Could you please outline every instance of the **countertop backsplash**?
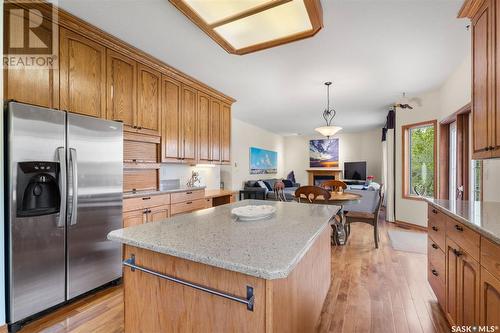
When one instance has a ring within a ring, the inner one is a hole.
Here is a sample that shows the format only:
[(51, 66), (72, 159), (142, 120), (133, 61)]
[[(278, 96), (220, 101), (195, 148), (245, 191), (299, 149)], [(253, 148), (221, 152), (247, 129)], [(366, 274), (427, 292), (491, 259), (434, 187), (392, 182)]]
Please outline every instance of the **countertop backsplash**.
[(172, 164), (162, 164), (160, 168), (160, 186), (172, 186), (173, 181), (178, 181), (180, 187), (184, 187), (190, 178), (193, 170), (199, 173), (200, 182), (199, 186), (206, 186), (207, 189), (220, 189), (220, 165), (206, 166), (195, 166)]

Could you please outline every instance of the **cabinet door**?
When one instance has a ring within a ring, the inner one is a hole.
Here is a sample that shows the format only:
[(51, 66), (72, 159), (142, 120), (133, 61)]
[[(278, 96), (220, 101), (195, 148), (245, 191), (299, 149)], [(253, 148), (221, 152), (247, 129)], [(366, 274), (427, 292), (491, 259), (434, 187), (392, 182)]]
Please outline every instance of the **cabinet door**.
[(473, 128), (473, 159), (487, 158), (492, 155), (489, 149), (490, 143), (490, 120), (489, 122), (490, 109), (494, 107), (492, 104), (493, 97), (492, 84), (492, 75), (489, 64), (493, 61), (491, 47), (491, 35), (492, 17), (491, 8), (492, 0), (486, 0), (483, 5), (472, 21), (472, 33), (473, 47), (472, 45), (473, 87), (472, 96), (473, 102), (472, 106)]
[[(59, 108), (59, 72), (57, 69), (41, 68), (35, 68), (22, 65), (15, 67), (4, 68), (4, 100), (12, 99), (21, 102), (51, 108)], [(4, 3), (5, 34), (4, 44), (20, 42), (19, 40), (25, 36), (21, 33), (12, 33), (10, 30), (11, 25), (6, 21), (22, 14), (25, 10), (17, 11), (9, 11), (13, 8), (15, 9), (19, 8), (14, 4)], [(40, 39), (52, 42), (52, 37), (51, 22), (47, 20), (43, 20), (42, 24), (37, 27), (37, 34)], [(25, 22), (25, 26), (37, 26), (38, 23)], [(23, 15), (23, 20), (30, 21), (30, 15)], [(58, 59), (54, 59), (54, 67), (57, 67)]]
[(182, 129), (182, 158), (185, 163), (196, 163), (196, 120), (197, 106), (196, 108), (197, 92), (193, 88), (183, 85), (182, 88), (182, 115), (181, 119)]
[(491, 146), (494, 148), (491, 152), (492, 157), (500, 157), (500, 98), (497, 97), (500, 96), (500, 50), (497, 49), (500, 44), (500, 5), (496, 1), (492, 1), (490, 5), (494, 7), (495, 14), (496, 20), (494, 23), (495, 39), (495, 69), (496, 73), (495, 78), (496, 82), (495, 86), (496, 92), (496, 107), (491, 110), (490, 118), (492, 135), (491, 136)]
[(480, 325), (491, 326), (497, 326), (500, 322), (500, 280), (485, 269), (481, 267), (481, 276), (480, 299), (480, 317)]
[(124, 130), (131, 130), (136, 124), (136, 85), (137, 81), (136, 76), (136, 71), (137, 65), (135, 61), (121, 54), (107, 49), (107, 86), (108, 90), (107, 107), (107, 118), (113, 120), (122, 121), (124, 125)]
[(143, 65), (139, 64), (138, 67), (138, 89), (137, 94), (138, 98), (137, 105), (137, 125), (143, 133), (155, 135), (159, 135), (161, 99), (160, 89), (161, 85), (161, 74)]
[(60, 108), (67, 111), (95, 117), (105, 118), (106, 100), (105, 101), (106, 93), (106, 53), (105, 47), (77, 34), (60, 27)]
[(230, 163), (230, 157), (231, 135), (231, 108), (229, 105), (223, 104), (222, 108), (221, 139), (221, 159), (222, 163), (226, 164)]
[(211, 160), (210, 155), (210, 104), (210, 98), (208, 95), (198, 92), (198, 158), (199, 162), (208, 162)]
[(162, 76), (162, 109), (161, 132), (161, 142), (162, 154), (161, 158), (162, 162), (171, 162), (180, 161), (181, 157), (181, 147), (180, 143), (181, 135), (180, 129), (181, 113), (181, 84), (178, 82), (166, 76)]
[(457, 296), (458, 294), (458, 321), (460, 325), (474, 326), (479, 322), (480, 294), (480, 267), (478, 262), (470, 256), (467, 252), (460, 250), (461, 255), (459, 255), (459, 286)]
[(446, 252), (445, 250), (446, 257), (446, 315), (449, 321), (452, 326), (458, 324), (458, 293), (459, 283), (458, 279), (459, 271), (459, 257), (455, 254), (459, 249), (458, 245), (451, 240), (452, 239), (446, 238)]
[(153, 207), (155, 208), (150, 208), (148, 214), (147, 222), (152, 222), (161, 221), (167, 219), (169, 216), (169, 205), (162, 205), (164, 206)]
[(210, 119), (211, 139), (211, 160), (214, 162), (219, 162), (220, 164), (221, 158), (221, 148), (220, 150), (221, 142), (221, 102), (212, 98), (211, 105)]
[(145, 210), (134, 210), (136, 211), (124, 212), (123, 215), (123, 226), (124, 228), (145, 223), (146, 221), (146, 217), (147, 215)]

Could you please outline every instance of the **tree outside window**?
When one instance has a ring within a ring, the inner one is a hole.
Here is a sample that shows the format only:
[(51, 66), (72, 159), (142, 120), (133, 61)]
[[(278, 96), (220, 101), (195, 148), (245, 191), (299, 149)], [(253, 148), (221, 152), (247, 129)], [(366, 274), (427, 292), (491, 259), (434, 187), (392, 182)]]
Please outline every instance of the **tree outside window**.
[(435, 187), (436, 173), (435, 163), (436, 159), (435, 153), (436, 135), (436, 121), (403, 126), (404, 144), (404, 196), (409, 198), (424, 197), (434, 197), (436, 189)]

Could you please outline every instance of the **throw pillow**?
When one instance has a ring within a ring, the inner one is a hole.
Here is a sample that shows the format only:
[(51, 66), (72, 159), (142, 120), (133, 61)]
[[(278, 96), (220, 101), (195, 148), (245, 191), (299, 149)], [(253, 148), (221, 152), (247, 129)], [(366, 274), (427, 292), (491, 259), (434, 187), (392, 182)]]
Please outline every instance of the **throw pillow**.
[(296, 183), (294, 172), (293, 169), (287, 176), (287, 180), (289, 180), (293, 183)]
[(266, 182), (261, 181), (263, 180), (258, 180), (260, 181), (256, 181), (258, 182), (256, 183), (258, 186), (259, 187), (266, 189), (266, 195), (268, 191), (269, 191), (265, 183)]
[(291, 180), (287, 179), (283, 179), (282, 182), (283, 182), (285, 187), (293, 187), (293, 182)]
[(264, 181), (263, 182), (265, 185), (268, 191), (273, 191), (273, 189), (269, 183), (270, 182)]

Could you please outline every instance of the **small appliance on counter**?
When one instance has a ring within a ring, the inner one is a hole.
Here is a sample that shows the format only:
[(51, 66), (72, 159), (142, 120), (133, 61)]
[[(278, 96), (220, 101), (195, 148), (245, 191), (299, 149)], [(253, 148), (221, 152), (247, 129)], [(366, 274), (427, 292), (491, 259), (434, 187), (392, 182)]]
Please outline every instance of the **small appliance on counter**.
[(11, 332), (18, 330), (22, 324), (44, 311), (120, 278), (122, 273), (121, 262), (121, 245), (107, 240), (107, 234), (111, 231), (122, 227), (123, 138), (122, 124), (115, 122), (9, 101), (5, 106), (6, 132), (5, 145), (6, 195), (7, 199), (5, 217), (6, 225), (7, 321)]

